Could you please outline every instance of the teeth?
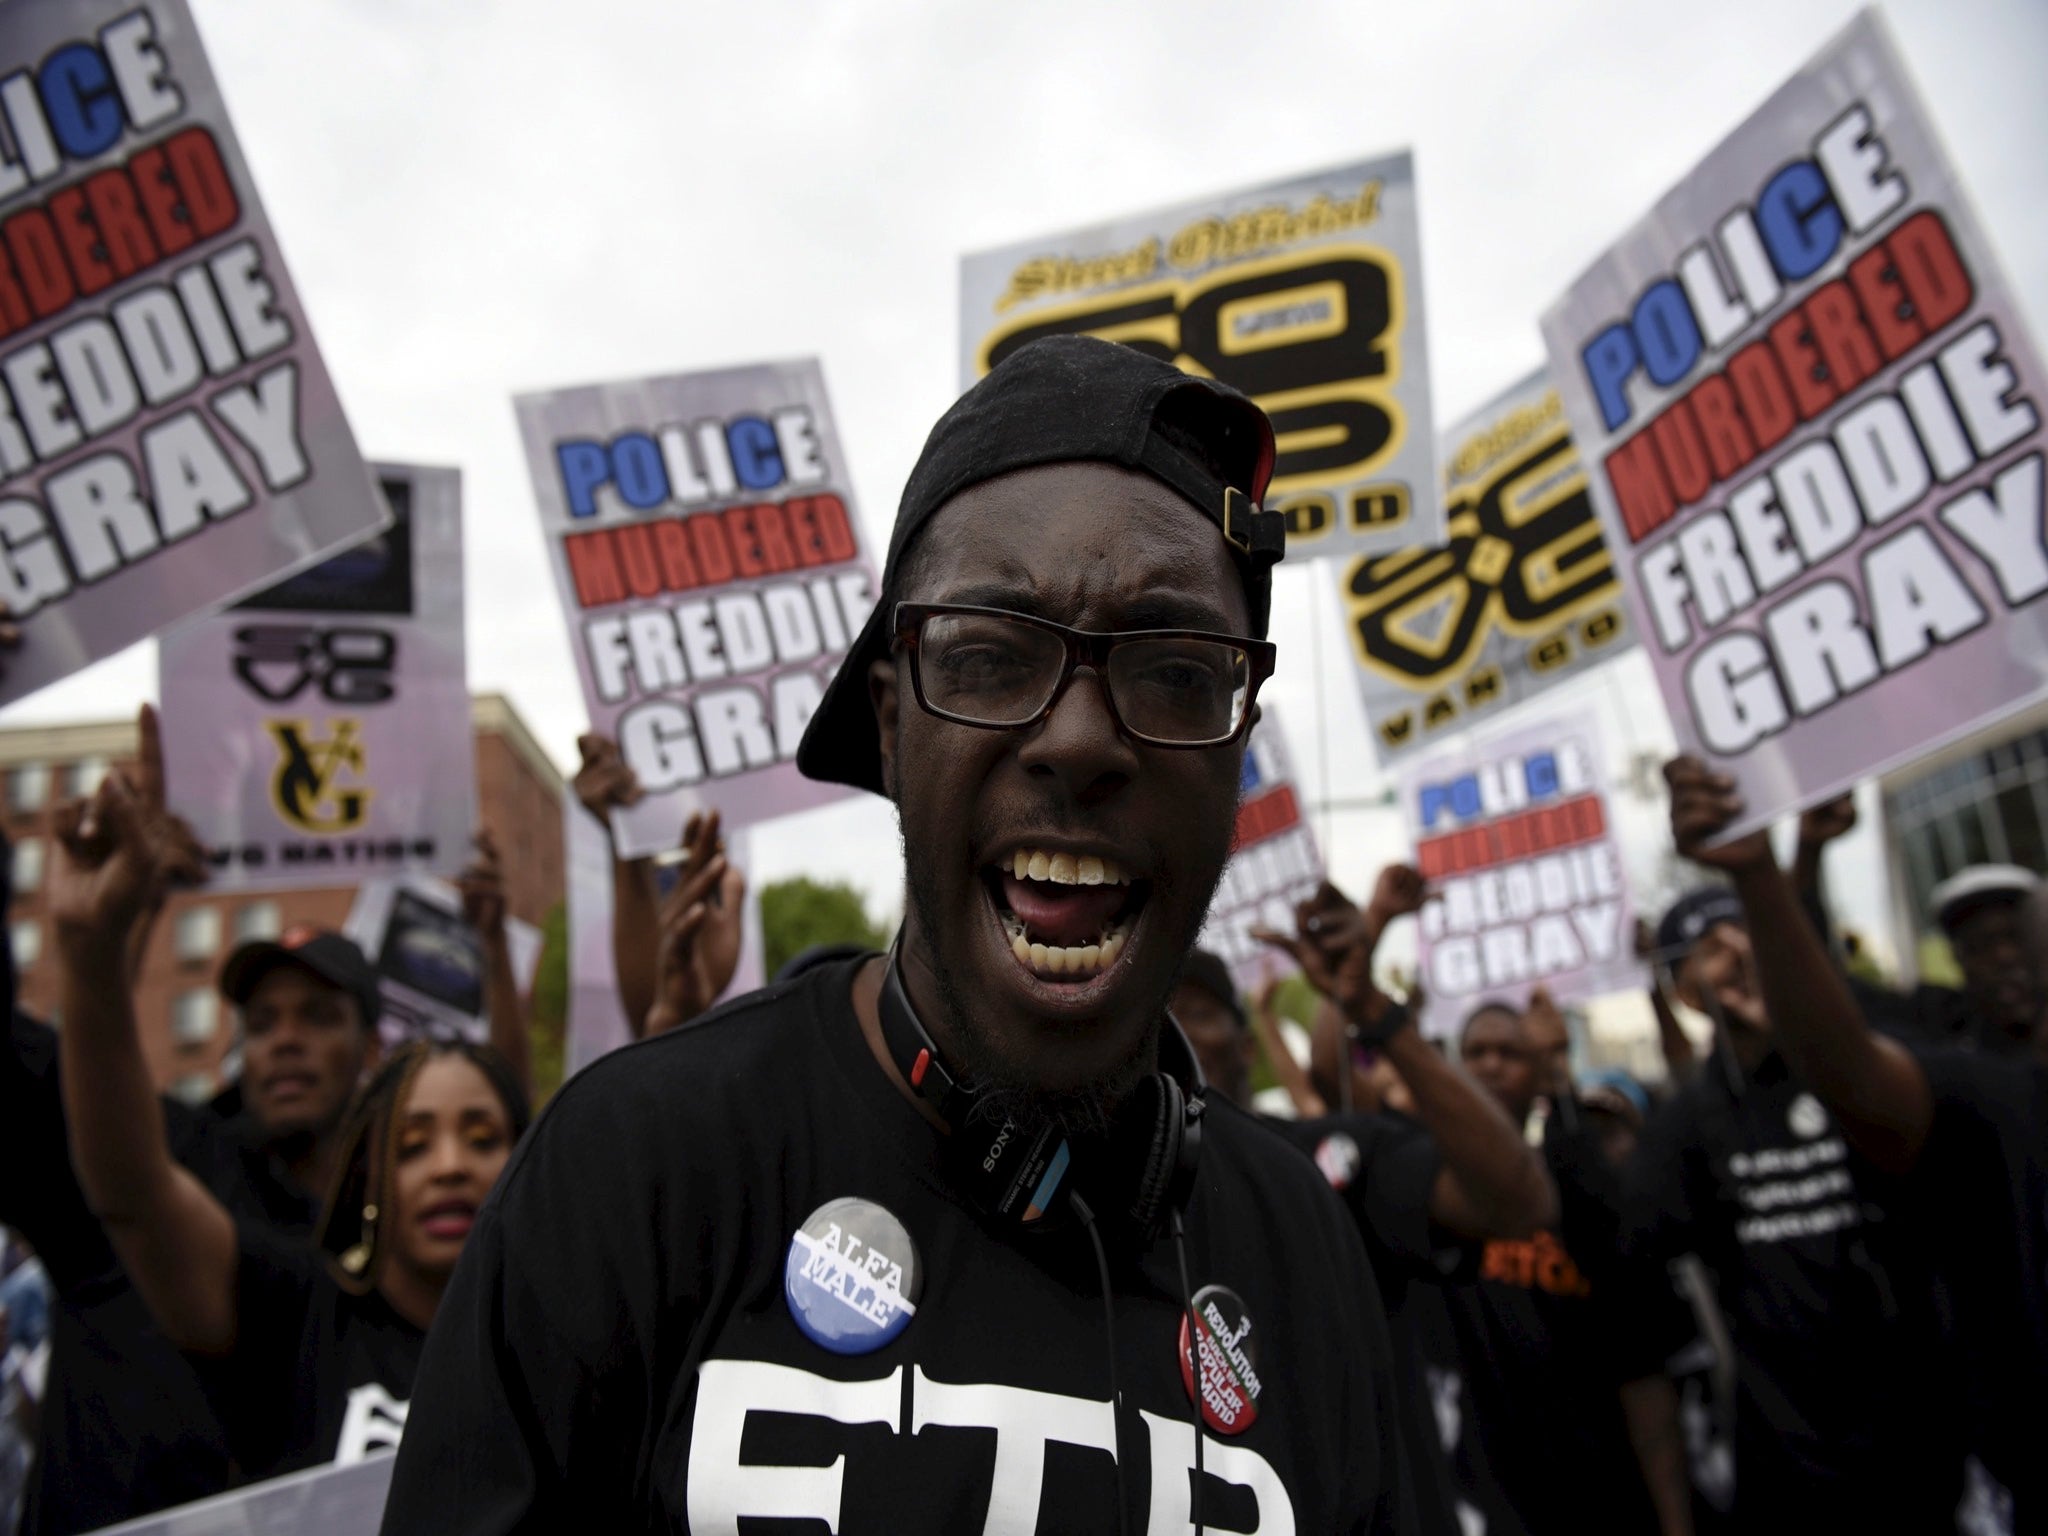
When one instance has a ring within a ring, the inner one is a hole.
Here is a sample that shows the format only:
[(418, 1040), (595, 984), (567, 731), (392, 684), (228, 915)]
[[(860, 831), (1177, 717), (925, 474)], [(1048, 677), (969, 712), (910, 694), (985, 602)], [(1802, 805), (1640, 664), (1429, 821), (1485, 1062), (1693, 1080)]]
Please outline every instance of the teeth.
[(1030, 939), (1022, 922), (1013, 916), (1005, 919), (1005, 930), (1009, 945), (1018, 962), (1040, 975), (1085, 978), (1098, 974), (1112, 966), (1123, 951), (1128, 939), (1128, 928), (1115, 927), (1097, 942), (1075, 946), (1050, 945)]
[(1118, 862), (1109, 856), (1085, 855), (1019, 849), (1012, 853), (1010, 871), (1015, 878), (1082, 886), (1130, 884), (1129, 876)]

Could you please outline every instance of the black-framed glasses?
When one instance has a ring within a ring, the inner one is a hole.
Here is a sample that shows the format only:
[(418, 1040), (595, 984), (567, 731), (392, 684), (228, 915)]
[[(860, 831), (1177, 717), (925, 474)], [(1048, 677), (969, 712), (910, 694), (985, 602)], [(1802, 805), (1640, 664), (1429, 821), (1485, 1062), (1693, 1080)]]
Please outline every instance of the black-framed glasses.
[(929, 713), (960, 724), (991, 729), (1020, 729), (1048, 717), (1077, 667), (1087, 665), (1100, 675), (1112, 715), (1124, 733), (1151, 745), (1176, 748), (1211, 747), (1235, 741), (1247, 725), (1258, 688), (1272, 673), (1277, 652), (1271, 642), (1191, 630), (1085, 632), (1027, 614), (975, 606), (903, 602), (895, 608), (895, 641), (910, 653), (912, 683), (919, 705)]

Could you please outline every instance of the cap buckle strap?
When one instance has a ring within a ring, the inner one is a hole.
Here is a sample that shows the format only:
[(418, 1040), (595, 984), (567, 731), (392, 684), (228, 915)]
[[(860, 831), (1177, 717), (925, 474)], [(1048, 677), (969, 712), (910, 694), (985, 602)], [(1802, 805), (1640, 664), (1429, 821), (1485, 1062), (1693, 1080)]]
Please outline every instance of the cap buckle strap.
[(1283, 556), (1285, 544), (1285, 523), (1280, 513), (1263, 509), (1242, 491), (1233, 486), (1225, 486), (1223, 512), (1220, 525), (1226, 541), (1247, 555), (1266, 555), (1277, 560)]

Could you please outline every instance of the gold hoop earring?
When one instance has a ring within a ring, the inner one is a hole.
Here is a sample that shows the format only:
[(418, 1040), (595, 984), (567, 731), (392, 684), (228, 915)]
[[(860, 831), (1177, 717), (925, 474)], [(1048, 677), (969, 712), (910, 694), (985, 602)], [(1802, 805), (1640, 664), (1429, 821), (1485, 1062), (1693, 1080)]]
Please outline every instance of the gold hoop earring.
[(378, 1211), (374, 1202), (363, 1207), (361, 1235), (359, 1241), (343, 1252), (339, 1261), (344, 1271), (353, 1276), (360, 1277), (368, 1267), (373, 1251), (375, 1239), (375, 1227)]

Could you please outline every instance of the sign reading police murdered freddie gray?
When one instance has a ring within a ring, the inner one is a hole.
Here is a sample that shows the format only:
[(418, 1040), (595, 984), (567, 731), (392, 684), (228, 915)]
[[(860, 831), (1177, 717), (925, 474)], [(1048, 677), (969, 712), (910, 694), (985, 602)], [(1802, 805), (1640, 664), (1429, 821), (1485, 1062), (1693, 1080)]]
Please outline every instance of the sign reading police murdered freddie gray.
[(175, 0), (15, 0), (0, 9), (0, 478), (0, 594), (25, 632), (0, 681), (0, 704), (18, 698), (173, 623), (262, 587), (377, 529), (384, 516), (263, 213), (185, 5)]
[(615, 738), (647, 795), (613, 817), (620, 850), (628, 858), (675, 847), (689, 810), (714, 807), (732, 828), (828, 802), (848, 791), (802, 778), (792, 759), (833, 671), (873, 608), (875, 590), (819, 365), (807, 360), (523, 396), (515, 404), (593, 729)]
[(1443, 539), (1436, 485), (1414, 173), (1406, 151), (969, 256), (963, 261), (961, 384), (966, 388), (1012, 351), (1043, 335), (1080, 332), (1106, 337), (1230, 384), (1258, 401), (1272, 417), (1279, 452), (1266, 504), (1287, 513), (1289, 559), (1385, 550)]
[(456, 470), (380, 464), (375, 470), (393, 521), (382, 533), (234, 607), (166, 634), (159, 647), (165, 766), (172, 806), (190, 821), (209, 857), (212, 888), (330, 885), (403, 870), (454, 875), (467, 861), (475, 825), (475, 769), (465, 665), (460, 476)]
[(1443, 434), (1442, 447), (1448, 542), (1353, 559), (1339, 571), (1340, 590), (1360, 693), (1380, 760), (1386, 764), (1498, 715), (1633, 643), (1624, 617), (1621, 584), (1604, 542), (1558, 393), (1539, 370)]
[(1546, 341), (1600, 511), (1682, 746), (1735, 776), (1748, 806), (1732, 837), (1997, 720), (2048, 685), (2048, 544), (2044, 544), (2042, 368), (1965, 198), (1878, 18), (1866, 11), (1721, 145), (1576, 284), (1545, 318)]
[(1213, 899), (1199, 943), (1224, 957), (1241, 989), (1255, 992), (1265, 976), (1299, 969), (1276, 949), (1253, 938), (1250, 930), (1261, 925), (1286, 933), (1295, 931), (1294, 906), (1314, 894), (1324, 877), (1324, 866), (1312, 829), (1301, 808), (1286, 740), (1274, 705), (1262, 704), (1243, 759), (1240, 799), (1231, 854)]
[(1591, 717), (1572, 714), (1520, 726), (1415, 765), (1402, 773), (1402, 805), (1416, 838), (1416, 863), (1430, 887), (1418, 924), (1419, 965), (1426, 998), (1423, 1029), (1436, 1037), (1454, 1035), (1475, 1007), (1495, 1000), (1520, 1009), (1538, 983), (1561, 1001), (1640, 984), (1631, 941), (1632, 917), (1617, 837), (1609, 817), (1597, 728)]

